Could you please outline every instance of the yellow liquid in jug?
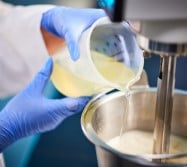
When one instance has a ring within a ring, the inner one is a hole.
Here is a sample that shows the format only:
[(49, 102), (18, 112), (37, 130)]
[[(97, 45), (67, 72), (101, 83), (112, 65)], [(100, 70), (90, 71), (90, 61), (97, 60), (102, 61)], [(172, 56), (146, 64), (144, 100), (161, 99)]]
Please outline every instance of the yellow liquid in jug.
[[(127, 83), (135, 77), (135, 73), (129, 68), (123, 64), (123, 62), (116, 61), (113, 57), (110, 57), (94, 51), (91, 52), (93, 61), (97, 69), (102, 75), (104, 78), (111, 82), (121, 84)], [(121, 89), (123, 89), (122, 87)]]
[[(82, 79), (81, 76), (77, 76), (72, 73), (71, 72), (64, 69), (63, 68), (63, 67), (56, 63), (54, 63), (53, 71), (52, 74), (51, 78), (55, 87), (62, 93), (65, 95), (72, 97), (85, 96), (90, 95), (112, 89), (108, 87), (103, 87), (103, 85), (99, 85), (95, 83)], [(93, 51), (91, 53), (93, 57), (93, 61), (98, 71), (102, 74), (105, 79), (111, 82), (116, 83), (123, 85), (123, 83), (125, 83), (124, 85), (129, 81), (135, 77), (135, 73), (130, 69), (123, 64), (123, 63), (115, 61), (114, 58), (103, 55), (100, 53)]]
[[(154, 133), (145, 131), (137, 130), (133, 130), (131, 131), (126, 132), (121, 136), (117, 136), (109, 140), (107, 143), (109, 145), (115, 149), (123, 153), (135, 155), (150, 154), (152, 154), (153, 148), (153, 134)], [(174, 135), (171, 135), (170, 142), (170, 146), (169, 150), (170, 154), (187, 153), (187, 140), (186, 138)], [(187, 163), (187, 159), (185, 158), (180, 158), (182, 159), (178, 159), (178, 162), (183, 163)], [(177, 160), (176, 158), (175, 160), (171, 160), (168, 162), (177, 162)]]

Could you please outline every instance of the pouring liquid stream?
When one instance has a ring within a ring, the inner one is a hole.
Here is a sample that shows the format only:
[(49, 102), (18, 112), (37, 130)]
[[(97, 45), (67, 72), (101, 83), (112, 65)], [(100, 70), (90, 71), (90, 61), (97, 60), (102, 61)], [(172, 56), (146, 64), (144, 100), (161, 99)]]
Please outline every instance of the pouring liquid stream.
[(128, 115), (129, 105), (129, 101), (130, 93), (128, 89), (126, 92), (125, 90), (125, 93), (124, 97), (125, 97), (124, 99), (125, 103), (124, 101), (125, 106), (124, 104), (124, 109), (122, 113), (122, 119), (120, 132), (119, 137), (120, 138), (119, 141), (119, 145), (121, 146), (123, 145), (123, 141), (122, 137), (123, 135), (127, 130), (126, 126), (127, 128)]

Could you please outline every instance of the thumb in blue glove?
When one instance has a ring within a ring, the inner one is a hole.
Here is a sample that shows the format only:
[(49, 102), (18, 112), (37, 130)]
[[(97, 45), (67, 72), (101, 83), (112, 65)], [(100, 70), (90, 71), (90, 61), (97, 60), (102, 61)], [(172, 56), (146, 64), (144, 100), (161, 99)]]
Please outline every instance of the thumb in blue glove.
[(77, 60), (79, 57), (79, 50), (78, 43), (81, 35), (83, 31), (90, 27), (96, 20), (107, 15), (105, 13), (103, 9), (81, 9), (62, 7), (56, 7), (52, 9), (43, 14), (41, 22), (41, 26), (47, 31), (57, 36), (58, 37), (64, 38), (67, 44), (71, 57), (73, 60)]
[(43, 92), (46, 85), (49, 79), (52, 69), (52, 60), (53, 59), (49, 58), (42, 70), (37, 74), (32, 82), (22, 91), (11, 100), (4, 109), (0, 113), (0, 152), (7, 146), (15, 141), (20, 138), (34, 134), (51, 130), (58, 126), (64, 119), (76, 113), (81, 112), (88, 101), (90, 97), (69, 98), (57, 99), (48, 99), (43, 96)]

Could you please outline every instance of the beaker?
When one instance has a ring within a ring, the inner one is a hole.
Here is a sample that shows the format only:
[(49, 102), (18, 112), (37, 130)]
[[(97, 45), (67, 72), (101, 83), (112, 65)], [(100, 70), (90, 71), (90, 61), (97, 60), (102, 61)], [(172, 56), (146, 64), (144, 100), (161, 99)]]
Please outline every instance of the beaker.
[(94, 22), (87, 30), (83, 32), (80, 38), (79, 45), (80, 53), (80, 57), (77, 61), (73, 61), (70, 56), (67, 46), (63, 47), (60, 51), (53, 56), (54, 63), (54, 67), (53, 72), (51, 78), (54, 85), (59, 91), (65, 95), (72, 97), (84, 96), (96, 94), (103, 92), (109, 91), (113, 89), (124, 90), (128, 89), (129, 86), (136, 82), (139, 78), (143, 69), (144, 60), (142, 54), (142, 52), (136, 43), (134, 35), (128, 26), (128, 24), (124, 22), (122, 23), (111, 23), (108, 17), (103, 17)]

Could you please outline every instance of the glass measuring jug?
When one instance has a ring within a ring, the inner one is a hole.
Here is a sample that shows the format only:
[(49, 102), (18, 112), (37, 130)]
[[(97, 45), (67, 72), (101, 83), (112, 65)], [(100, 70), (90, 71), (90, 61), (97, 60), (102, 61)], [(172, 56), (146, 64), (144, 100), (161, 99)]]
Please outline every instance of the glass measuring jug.
[(53, 72), (51, 78), (54, 85), (60, 92), (68, 96), (74, 97), (91, 95), (107, 91), (114, 89), (125, 90), (131, 85), (138, 80), (143, 69), (143, 58), (142, 53), (140, 49), (137, 45), (133, 34), (128, 27), (127, 23), (112, 24), (107, 16), (103, 18), (99, 19), (89, 28), (83, 33), (80, 39), (79, 43), (80, 53), (80, 57), (77, 61), (73, 61), (70, 56), (70, 54), (67, 47), (62, 48), (60, 51), (53, 56), (54, 63), (54, 67)]

